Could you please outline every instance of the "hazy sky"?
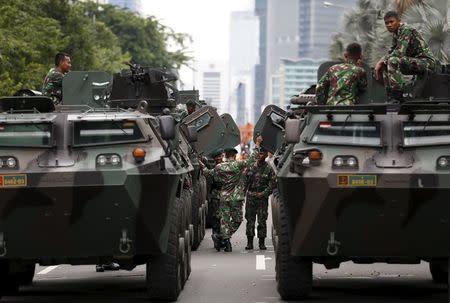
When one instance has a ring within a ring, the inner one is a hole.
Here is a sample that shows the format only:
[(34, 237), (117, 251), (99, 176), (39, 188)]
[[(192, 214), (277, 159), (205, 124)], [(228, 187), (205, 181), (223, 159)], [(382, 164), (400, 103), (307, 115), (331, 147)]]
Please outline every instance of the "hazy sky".
[[(214, 60), (215, 61), (228, 61), (229, 35), (229, 24), (230, 12), (236, 11), (253, 9), (254, 1), (252, 0), (142, 0), (145, 13), (149, 15), (153, 15), (157, 17), (161, 23), (172, 28), (177, 32), (182, 32), (190, 34), (193, 39), (192, 50), (191, 55), (198, 61)], [(191, 82), (188, 78), (184, 82)]]

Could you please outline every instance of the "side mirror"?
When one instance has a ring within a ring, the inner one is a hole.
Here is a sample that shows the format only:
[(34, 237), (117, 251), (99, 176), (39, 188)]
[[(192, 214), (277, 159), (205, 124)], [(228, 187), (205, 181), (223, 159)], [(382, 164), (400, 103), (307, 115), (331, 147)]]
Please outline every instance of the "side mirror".
[(193, 125), (187, 127), (187, 132), (186, 136), (189, 143), (197, 142), (198, 138), (198, 136), (197, 127)]
[(159, 120), (161, 135), (162, 139), (166, 141), (175, 139), (176, 134), (175, 133), (175, 121), (173, 117), (169, 115), (162, 115), (164, 116), (160, 116)]
[(285, 123), (285, 141), (289, 144), (295, 144), (300, 142), (300, 137), (301, 133), (300, 128), (301, 124), (301, 120), (299, 119), (292, 119), (288, 118)]

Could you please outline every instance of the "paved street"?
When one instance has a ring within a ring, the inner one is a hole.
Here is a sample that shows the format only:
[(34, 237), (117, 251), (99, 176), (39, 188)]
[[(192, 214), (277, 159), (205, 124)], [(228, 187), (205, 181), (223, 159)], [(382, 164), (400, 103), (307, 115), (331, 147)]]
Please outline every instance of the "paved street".
[[(262, 252), (257, 250), (250, 252), (244, 251), (245, 243), (244, 225), (243, 224), (234, 240), (232, 253), (217, 253), (212, 247), (209, 231), (198, 251), (193, 253), (192, 264), (193, 271), (178, 301), (182, 303), (222, 303), (237, 302), (266, 303), (282, 302), (276, 290), (273, 247), (269, 246), (268, 251)], [(314, 290), (310, 302), (334, 302), (338, 303), (351, 302), (447, 302), (447, 288), (432, 283), (427, 263), (412, 266), (379, 264), (373, 265), (355, 265), (351, 263), (344, 263), (339, 270), (328, 271), (322, 265), (314, 266)], [(23, 288), (19, 296), (13, 297), (4, 297), (3, 302), (146, 302), (145, 289), (145, 268), (142, 266), (130, 272), (125, 271), (96, 273), (94, 266), (61, 266), (55, 267), (38, 267), (33, 286)]]

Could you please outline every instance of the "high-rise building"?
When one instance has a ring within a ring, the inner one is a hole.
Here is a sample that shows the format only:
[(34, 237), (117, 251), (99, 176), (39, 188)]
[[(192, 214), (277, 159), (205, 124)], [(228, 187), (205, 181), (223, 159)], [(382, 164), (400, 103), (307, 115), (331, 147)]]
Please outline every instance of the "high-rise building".
[(255, 66), (254, 77), (254, 114), (257, 118), (261, 114), (261, 110), (263, 106), (266, 102), (265, 96), (266, 92), (266, 77), (267, 73), (266, 71), (267, 49), (267, 0), (255, 0), (255, 14), (259, 19), (259, 40), (258, 51), (259, 63)]
[(281, 63), (278, 72), (272, 75), (270, 88), (269, 90), (272, 104), (275, 104), (283, 108), (287, 106), (291, 97), (298, 94), (317, 82), (317, 73), (318, 67), (326, 60), (301, 59), (297, 60), (281, 59)]
[(228, 79), (227, 66), (222, 62), (197, 62), (195, 65), (195, 74), (196, 82), (199, 86), (200, 98), (204, 99), (208, 105), (215, 107), (220, 111), (226, 111), (228, 108), (228, 91)]
[[(241, 94), (241, 98), (231, 98), (229, 103), (228, 112), (235, 117), (240, 114), (239, 110), (247, 111), (253, 114), (254, 94), (254, 68), (258, 61), (258, 38), (259, 22), (253, 11), (238, 11), (231, 13), (230, 19), (229, 56), (229, 83), (230, 91), (234, 94), (237, 89), (244, 90)], [(245, 122), (254, 122), (254, 118), (252, 114), (251, 116), (243, 116), (243, 119), (250, 119)], [(236, 102), (244, 102), (242, 104)]]
[(141, 0), (106, 0), (106, 3), (124, 8), (126, 8), (138, 14), (141, 14), (143, 10)]
[(324, 5), (324, 1), (310, 0), (298, 0), (298, 27), (299, 39), (300, 41), (298, 54), (299, 58), (309, 58), (316, 59), (327, 58), (329, 57), (328, 52), (332, 34), (339, 31), (342, 27), (342, 17), (346, 8), (350, 8), (356, 5), (357, 0), (335, 0), (329, 1), (329, 5)]

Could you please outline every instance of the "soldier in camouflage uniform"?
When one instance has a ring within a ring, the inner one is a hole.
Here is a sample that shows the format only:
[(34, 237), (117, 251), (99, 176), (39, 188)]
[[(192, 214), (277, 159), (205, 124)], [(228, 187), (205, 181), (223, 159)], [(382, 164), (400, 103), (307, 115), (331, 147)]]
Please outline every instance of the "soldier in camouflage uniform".
[(182, 120), (189, 115), (196, 111), (196, 105), (197, 105), (195, 101), (190, 99), (186, 102), (186, 110), (183, 110), (180, 115), (180, 120)]
[(256, 216), (258, 220), (257, 235), (259, 239), (259, 248), (262, 250), (266, 250), (265, 241), (267, 234), (267, 227), (266, 223), (268, 216), (268, 198), (275, 186), (276, 180), (275, 174), (271, 166), (266, 161), (269, 152), (262, 146), (259, 150), (257, 161), (248, 168), (246, 172), (246, 197), (245, 218), (247, 221), (246, 228), (246, 232), (248, 243), (245, 249), (249, 250), (253, 249), (253, 239), (255, 235), (255, 226)]
[(353, 43), (348, 45), (344, 54), (346, 63), (336, 64), (330, 67), (323, 77), (319, 81), (316, 88), (316, 93), (318, 104), (337, 105), (351, 105), (355, 104), (357, 95), (366, 89), (367, 85), (367, 78), (365, 70), (361, 67), (362, 63), (362, 50), (360, 45), (356, 43)]
[[(233, 148), (225, 148), (225, 162), (219, 164), (213, 169), (205, 169), (205, 165), (201, 165), (206, 175), (212, 175), (215, 181), (219, 183), (221, 187), (220, 194), (220, 201), (219, 210), (221, 238), (223, 239), (224, 252), (231, 252), (232, 248), (230, 240), (232, 235), (236, 232), (243, 220), (242, 208), (244, 199), (244, 181), (243, 174), (245, 169), (256, 160), (256, 152), (253, 152), (251, 156), (245, 161), (236, 161), (237, 150)], [(260, 143), (257, 139), (257, 149)]]
[[(211, 212), (211, 216), (212, 238), (214, 243), (214, 247), (218, 250), (220, 250), (221, 237), (220, 232), (220, 218), (218, 213), (219, 209), (220, 197), (220, 191), (221, 187), (219, 182), (215, 181), (212, 175), (207, 175), (209, 180), (211, 183), (211, 189), (209, 201), (208, 206), (208, 212)], [(214, 159), (215, 165), (214, 167), (223, 162), (223, 150), (219, 149), (213, 152), (209, 155)]]
[(51, 68), (45, 77), (43, 85), (42, 90), (43, 95), (49, 96), (54, 100), (55, 105), (61, 103), (62, 99), (62, 85), (63, 77), (70, 71), (71, 65), (71, 60), (69, 55), (65, 53), (58, 53), (55, 57), (55, 67)]
[(393, 11), (385, 13), (384, 19), (385, 25), (388, 31), (393, 33), (393, 44), (387, 55), (380, 59), (375, 68), (375, 76), (377, 80), (383, 75), (385, 85), (389, 97), (400, 101), (403, 99), (404, 85), (403, 74), (419, 74), (429, 70), (434, 70), (436, 62), (434, 55), (420, 34), (417, 30), (405, 24), (402, 24), (399, 15)]

